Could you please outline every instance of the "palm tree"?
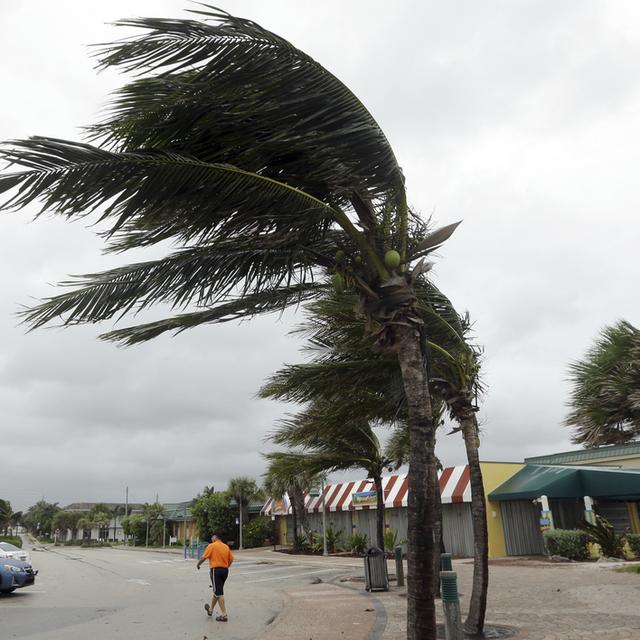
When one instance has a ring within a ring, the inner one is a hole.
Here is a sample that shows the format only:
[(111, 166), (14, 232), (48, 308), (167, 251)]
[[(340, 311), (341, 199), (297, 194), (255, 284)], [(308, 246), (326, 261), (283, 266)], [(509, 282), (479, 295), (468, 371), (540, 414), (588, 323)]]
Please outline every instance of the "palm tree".
[(243, 511), (246, 505), (253, 499), (259, 496), (261, 492), (256, 483), (253, 479), (245, 477), (238, 477), (230, 480), (228, 485), (227, 492), (237, 501), (239, 512), (239, 549), (243, 550)]
[(569, 364), (569, 380), (572, 386), (569, 404), (570, 411), (564, 423), (573, 429), (572, 442), (588, 447), (623, 443), (640, 438), (640, 330), (630, 323), (623, 320), (612, 326), (605, 327), (598, 338), (582, 359)]
[(402, 171), (381, 128), (357, 97), (333, 75), (289, 42), (254, 23), (207, 7), (193, 11), (201, 20), (141, 19), (121, 21), (121, 25), (144, 29), (143, 34), (105, 47), (100, 53), (100, 65), (148, 74), (128, 83), (116, 95), (109, 116), (89, 130), (95, 145), (40, 137), (8, 144), (1, 156), (20, 170), (0, 176), (0, 193), (7, 193), (5, 208), (19, 209), (39, 199), (46, 210), (72, 219), (98, 212), (109, 251), (119, 252), (173, 240), (181, 249), (163, 258), (125, 266), (75, 279), (73, 290), (48, 299), (25, 313), (25, 320), (33, 328), (61, 319), (64, 326), (97, 322), (162, 301), (186, 313), (108, 333), (106, 338), (130, 345), (164, 333), (280, 309), (315, 296), (332, 273), (335, 286), (346, 286), (358, 294), (360, 314), (377, 347), (397, 358), (405, 390), (411, 439), (409, 503), (408, 638), (435, 638), (435, 610), (432, 585), (433, 527), (433, 493), (424, 489), (435, 484), (434, 430), (424, 352), (425, 330), (416, 307), (415, 286), (430, 267), (422, 258), (437, 248), (454, 232), (455, 224), (428, 235), (424, 224), (410, 213)]
[(291, 505), (293, 525), (293, 546), (295, 552), (300, 550), (299, 523), (308, 539), (312, 533), (308, 520), (305, 504), (305, 496), (318, 476), (299, 463), (299, 458), (283, 452), (271, 452), (264, 455), (268, 462), (268, 468), (264, 475), (264, 486), (265, 492), (275, 499), (281, 499), (288, 495)]
[[(442, 349), (437, 345), (431, 345), (438, 352), (439, 357), (433, 359), (433, 389), (444, 402), (451, 417), (459, 425), (451, 432), (462, 431), (470, 473), (471, 504), (474, 545), (474, 563), (473, 582), (468, 614), (464, 626), (466, 632), (471, 635), (479, 635), (483, 632), (486, 610), (488, 587), (488, 531), (485, 493), (479, 455), (479, 429), (477, 419), (477, 398), (482, 389), (480, 381), (480, 350), (467, 342), (450, 345), (449, 350)], [(467, 316), (462, 323), (465, 335), (469, 332), (470, 323)]]
[[(342, 450), (344, 466), (338, 467), (333, 458), (319, 455), (315, 468), (320, 468), (324, 460), (326, 470), (366, 465), (348, 464), (353, 459), (359, 459), (352, 451), (358, 451), (360, 460), (376, 460), (375, 447), (371, 446), (369, 422), (380, 424), (394, 424), (397, 428), (387, 448), (384, 467), (393, 461), (399, 466), (407, 461), (410, 449), (409, 436), (405, 423), (404, 391), (396, 361), (382, 356), (373, 358), (361, 333), (347, 294), (335, 294), (308, 305), (309, 319), (298, 331), (308, 337), (306, 348), (313, 356), (309, 363), (285, 367), (274, 375), (261, 391), (263, 396), (282, 400), (313, 403), (312, 409), (284, 423), (274, 440), (279, 444), (306, 447), (305, 452), (317, 456), (326, 447), (339, 461)], [(424, 322), (432, 339), (424, 346), (431, 354), (432, 405), (436, 424), (440, 424), (445, 406), (463, 434), (470, 470), (474, 540), (474, 577), (469, 611), (465, 625), (469, 633), (480, 634), (484, 626), (488, 585), (488, 539), (484, 490), (478, 451), (477, 397), (480, 391), (480, 351), (467, 341), (470, 330), (469, 316), (459, 316), (449, 301), (430, 285), (428, 295), (419, 297)], [(441, 507), (436, 484), (436, 545), (439, 550), (441, 537)], [(434, 582), (438, 591), (439, 551), (434, 553)], [(326, 415), (314, 408), (319, 404), (326, 409)], [(432, 300), (438, 300), (438, 306), (429, 306)], [(378, 521), (378, 530), (383, 526), (383, 520)]]
[(384, 470), (392, 464), (392, 460), (386, 457), (377, 436), (366, 418), (357, 420), (345, 420), (345, 414), (341, 411), (341, 407), (327, 403), (318, 403), (289, 419), (282, 420), (278, 429), (272, 434), (271, 439), (274, 443), (298, 449), (299, 465), (314, 475), (336, 471), (363, 467), (374, 482), (377, 496), (377, 523), (376, 530), (378, 547), (384, 550), (384, 499), (382, 485), (382, 477)]
[(13, 515), (13, 511), (11, 505), (9, 501), (4, 499), (0, 499), (0, 531), (4, 531), (5, 535), (7, 530), (11, 525)]

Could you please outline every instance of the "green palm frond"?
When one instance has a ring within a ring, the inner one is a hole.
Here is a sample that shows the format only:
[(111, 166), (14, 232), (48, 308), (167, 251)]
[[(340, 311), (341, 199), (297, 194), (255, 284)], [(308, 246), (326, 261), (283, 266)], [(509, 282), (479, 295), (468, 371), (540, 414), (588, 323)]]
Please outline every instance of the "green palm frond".
[(119, 343), (123, 346), (129, 346), (151, 340), (166, 332), (178, 333), (203, 324), (218, 324), (240, 320), (271, 312), (282, 312), (286, 308), (299, 304), (319, 294), (325, 286), (312, 282), (294, 286), (267, 290), (252, 294), (248, 294), (205, 310), (182, 314), (157, 321), (114, 330), (101, 335), (102, 339)]
[(358, 98), (337, 78), (289, 42), (253, 22), (210, 7), (196, 12), (201, 20), (147, 19), (121, 20), (117, 25), (142, 29), (142, 35), (103, 46), (98, 52), (101, 67), (117, 66), (132, 72), (163, 72), (129, 84), (116, 95), (110, 117), (92, 130), (93, 135), (118, 148), (132, 149), (153, 147), (192, 154), (205, 161), (229, 163), (300, 186), (323, 198), (336, 199), (345, 205), (355, 190), (366, 198), (381, 198), (390, 188), (402, 189), (402, 173), (383, 131)]
[(569, 380), (572, 386), (569, 403), (569, 413), (564, 423), (573, 429), (572, 442), (586, 446), (598, 446), (628, 442), (640, 437), (640, 330), (626, 320), (604, 328), (595, 342), (582, 359), (569, 364)]
[[(172, 308), (183, 309), (192, 304), (202, 307), (210, 307), (231, 295), (230, 313), (237, 317), (242, 308), (245, 315), (251, 315), (251, 303), (256, 304), (256, 314), (299, 302), (321, 287), (314, 279), (312, 262), (301, 248), (297, 257), (294, 253), (243, 242), (224, 242), (181, 251), (161, 259), (129, 265), (94, 274), (83, 275), (61, 284), (73, 290), (47, 299), (22, 313), (24, 321), (33, 329), (59, 319), (65, 325), (97, 322), (131, 311), (137, 312), (159, 302), (169, 303)], [(233, 296), (246, 296), (246, 302), (233, 300)], [(191, 319), (182, 318), (188, 325)]]
[(192, 158), (164, 152), (110, 152), (90, 145), (49, 138), (35, 137), (28, 140), (16, 141), (0, 148), (0, 158), (26, 170), (0, 176), (0, 194), (9, 194), (3, 205), (4, 209), (18, 209), (38, 200), (43, 201), (43, 209), (69, 217), (85, 216), (100, 209), (99, 221), (110, 222), (109, 234), (121, 231), (145, 231), (146, 245), (168, 239), (203, 242), (241, 236), (259, 238), (266, 233), (279, 234), (283, 239), (293, 235), (308, 241), (322, 233), (336, 217), (336, 211), (316, 198), (281, 182), (224, 164), (207, 163)]

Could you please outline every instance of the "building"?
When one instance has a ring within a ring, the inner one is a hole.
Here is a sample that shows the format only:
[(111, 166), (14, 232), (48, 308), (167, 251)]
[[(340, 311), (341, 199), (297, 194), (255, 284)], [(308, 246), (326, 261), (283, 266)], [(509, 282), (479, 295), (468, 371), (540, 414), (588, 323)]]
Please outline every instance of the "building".
[[(592, 520), (595, 513), (605, 516), (620, 533), (628, 531), (640, 534), (640, 442), (529, 458), (521, 463), (499, 462), (481, 462), (486, 500), (490, 557), (543, 554), (544, 550), (542, 531), (548, 528), (575, 528), (584, 518)], [(349, 539), (353, 533), (367, 534), (370, 545), (375, 539), (376, 514), (375, 487), (370, 479), (325, 486), (323, 494), (304, 497), (311, 529), (321, 532), (323, 502), (328, 526), (343, 533), (343, 539)], [(439, 485), (443, 506), (443, 538), (446, 550), (460, 557), (473, 556), (473, 542), (469, 469), (464, 466), (444, 468), (439, 474)], [(397, 532), (398, 541), (405, 541), (407, 533), (407, 501), (408, 483), (406, 474), (383, 477), (383, 491), (385, 502), (385, 527)], [(286, 497), (282, 501), (267, 500), (261, 514), (273, 517), (278, 543), (283, 544), (293, 542), (291, 507)]]

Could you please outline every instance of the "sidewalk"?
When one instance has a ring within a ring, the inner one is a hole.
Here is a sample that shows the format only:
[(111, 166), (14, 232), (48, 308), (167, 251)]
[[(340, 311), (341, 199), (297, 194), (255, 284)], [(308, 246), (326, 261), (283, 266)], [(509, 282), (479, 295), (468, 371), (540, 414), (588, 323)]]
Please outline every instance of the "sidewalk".
[[(587, 563), (553, 564), (539, 560), (515, 558), (491, 561), (489, 593), (486, 621), (488, 626), (499, 627), (508, 632), (512, 640), (640, 640), (640, 574), (615, 572), (620, 565)], [(406, 640), (406, 588), (398, 588), (393, 581), (388, 592), (366, 593), (363, 582), (342, 582), (338, 579), (328, 584), (313, 585), (288, 593), (285, 610), (262, 640), (327, 640), (338, 638), (349, 640)], [(457, 572), (463, 618), (468, 608), (473, 568), (471, 560), (456, 560), (453, 568)], [(345, 566), (345, 576), (362, 576), (363, 572)], [(437, 620), (442, 621), (442, 608), (439, 599), (436, 604)]]

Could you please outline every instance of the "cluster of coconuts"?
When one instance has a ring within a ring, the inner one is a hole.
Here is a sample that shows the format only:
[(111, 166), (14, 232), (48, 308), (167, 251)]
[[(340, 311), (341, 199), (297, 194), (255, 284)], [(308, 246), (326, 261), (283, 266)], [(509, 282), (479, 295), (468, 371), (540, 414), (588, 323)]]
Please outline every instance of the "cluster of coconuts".
[[(395, 270), (398, 269), (401, 263), (401, 257), (399, 252), (393, 249), (386, 251), (384, 258), (384, 263), (387, 268), (391, 270)], [(338, 293), (342, 293), (345, 288), (345, 279), (340, 272), (336, 272), (331, 276), (331, 281), (335, 289)], [(342, 264), (346, 258), (346, 253), (342, 250), (338, 250), (335, 255), (335, 260), (338, 265)], [(358, 254), (353, 259), (354, 263), (358, 264), (362, 264), (362, 257)]]

